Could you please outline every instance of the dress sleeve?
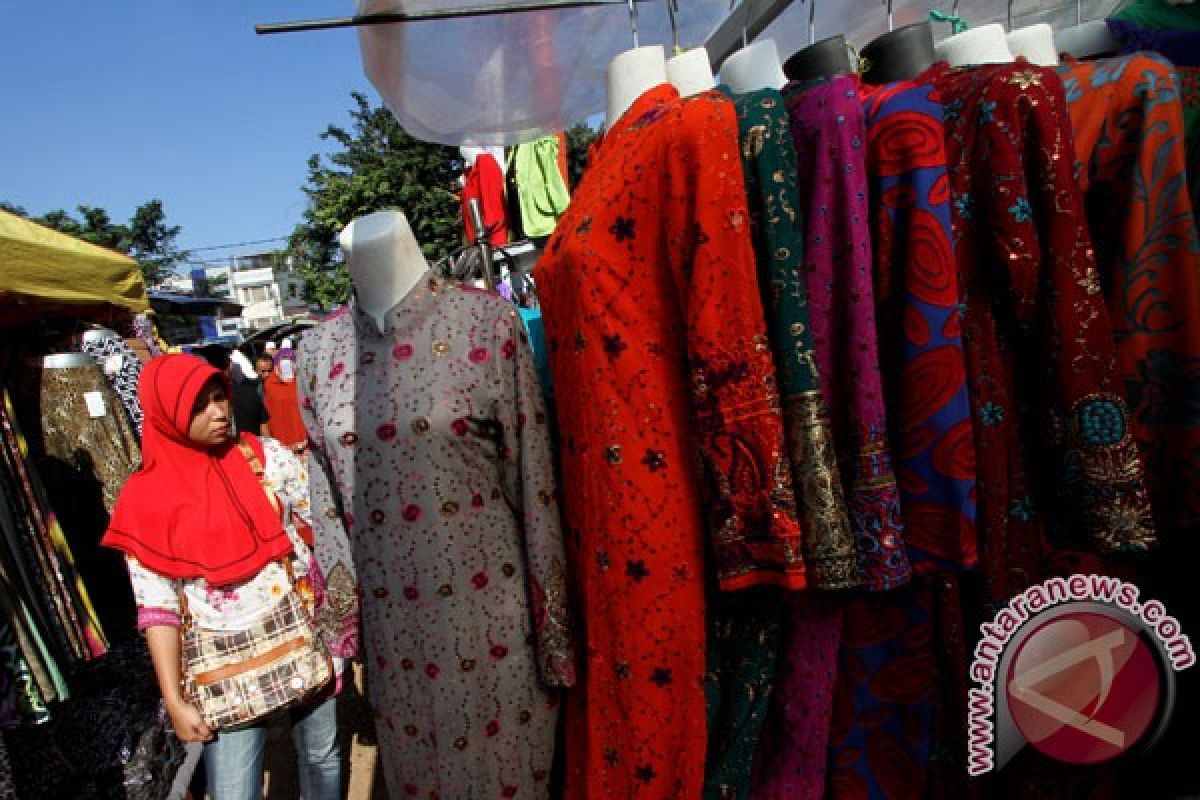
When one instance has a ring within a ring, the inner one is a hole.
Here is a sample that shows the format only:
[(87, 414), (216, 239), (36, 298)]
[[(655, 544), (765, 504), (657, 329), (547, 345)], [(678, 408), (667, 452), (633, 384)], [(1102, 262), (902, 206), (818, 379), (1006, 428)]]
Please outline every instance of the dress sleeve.
[(304, 344), (297, 350), (296, 379), (301, 416), (311, 444), (307, 456), (304, 515), (313, 532), (313, 555), (318, 568), (311, 572), (315, 596), (317, 628), (334, 658), (351, 658), (359, 655), (360, 623), (357, 576), (345, 522), (345, 512), (334, 486), (330, 464), (326, 456), (323, 430), (316, 412), (314, 394), (310, 389), (310, 376), (314, 376), (314, 354)]
[(137, 609), (137, 626), (139, 630), (157, 626), (179, 627), (181, 623), (179, 598), (180, 582), (160, 575), (143, 566), (131, 556), (126, 556), (126, 561)]
[(739, 151), (736, 113), (731, 102), (718, 93), (707, 93), (685, 102), (674, 124), (678, 125), (666, 154), (669, 196), (661, 198), (671, 267), (676, 282), (686, 337), (696, 438), (704, 469), (703, 492), (720, 587), (727, 590), (770, 584), (800, 589), (806, 585), (801, 538), (788, 460), (785, 456), (781, 407), (756, 272), (746, 192)]
[(524, 548), (539, 667), (544, 684), (563, 688), (575, 684), (575, 666), (571, 630), (568, 622), (566, 569), (548, 421), (534, 365), (534, 355), (516, 309), (506, 309), (496, 326), (497, 338), (493, 354), (495, 415), (502, 432), (501, 465), (505, 498), (515, 512), (524, 534)]

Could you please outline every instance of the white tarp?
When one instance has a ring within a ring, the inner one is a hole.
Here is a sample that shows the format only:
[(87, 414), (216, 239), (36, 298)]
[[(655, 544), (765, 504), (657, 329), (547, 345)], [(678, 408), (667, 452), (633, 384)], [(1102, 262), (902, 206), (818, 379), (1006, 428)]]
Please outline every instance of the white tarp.
[[(605, 68), (614, 55), (633, 46), (628, 11), (623, 4), (603, 7), (521, 12), (489, 16), (360, 27), (359, 34), (365, 72), (402, 125), (415, 137), (446, 144), (511, 145), (566, 128), (605, 110)], [(877, 0), (816, 0), (817, 39), (844, 32), (859, 47), (886, 30), (885, 6)], [(700, 45), (729, 12), (729, 0), (679, 0), (679, 40), (684, 48)], [(809, 0), (797, 0), (761, 37), (774, 37), (784, 58), (809, 43)], [(1057, 0), (1015, 0), (1012, 18), (1016, 26), (1045, 21), (1062, 28), (1075, 23), (1076, 3)], [(639, 40), (641, 45), (664, 44), (669, 53), (673, 39), (665, 0), (638, 3)], [(471, 6), (463, 0), (357, 0), (358, 14), (444, 10)], [(972, 25), (1006, 20), (1008, 5), (1004, 0), (961, 0), (958, 13)], [(930, 1), (894, 0), (894, 19), (897, 27), (928, 17)], [(1120, 0), (1086, 0), (1082, 4), (1084, 20), (1104, 17), (1120, 4)], [(936, 27), (939, 38), (949, 34), (947, 24)], [(949, 12), (951, 1), (931, 5)], [(523, 0), (512, 0), (507, 5), (520, 6)]]

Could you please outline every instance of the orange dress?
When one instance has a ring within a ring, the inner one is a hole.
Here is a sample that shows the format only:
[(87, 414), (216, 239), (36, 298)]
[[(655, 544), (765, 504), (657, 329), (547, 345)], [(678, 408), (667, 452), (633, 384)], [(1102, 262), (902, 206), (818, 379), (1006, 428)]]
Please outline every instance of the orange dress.
[(734, 106), (716, 91), (681, 102), (675, 89), (665, 84), (643, 94), (594, 148), (591, 163), (535, 272), (548, 340), (561, 436), (566, 539), (586, 641), (583, 676), (567, 700), (567, 798), (699, 798), (705, 765), (705, 572), (726, 591), (766, 584), (799, 589), (806, 581), (774, 372), (756, 274)]
[(268, 424), (271, 436), (289, 448), (307, 441), (307, 435), (300, 412), (296, 381), (284, 382), (273, 371), (264, 382), (264, 403), (269, 416)]

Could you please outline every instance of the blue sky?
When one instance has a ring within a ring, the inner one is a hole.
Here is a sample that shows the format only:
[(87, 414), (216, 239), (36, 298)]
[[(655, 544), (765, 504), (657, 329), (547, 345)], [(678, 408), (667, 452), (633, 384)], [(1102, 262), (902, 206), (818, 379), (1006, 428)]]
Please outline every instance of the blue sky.
[[(352, 90), (365, 92), (376, 103), (379, 98), (363, 74), (355, 32), (349, 29), (264, 36), (254, 34), (254, 23), (350, 15), (354, 9), (351, 0), (121, 0), (114, 2), (0, 0), (0, 198), (38, 214), (85, 203), (106, 208), (117, 221), (127, 221), (136, 205), (157, 196), (163, 200), (169, 222), (183, 226), (179, 242), (185, 249), (287, 235), (300, 219), (306, 201), (302, 192), (308, 155), (327, 149), (319, 135), (329, 123), (348, 124)], [(198, 254), (210, 258), (237, 253), (239, 249)]]

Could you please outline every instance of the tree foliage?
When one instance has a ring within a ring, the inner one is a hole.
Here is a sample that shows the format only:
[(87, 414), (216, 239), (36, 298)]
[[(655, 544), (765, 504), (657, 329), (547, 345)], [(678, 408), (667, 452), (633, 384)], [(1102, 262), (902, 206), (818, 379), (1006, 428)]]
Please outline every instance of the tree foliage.
[(565, 131), (568, 149), (568, 167), (569, 181), (572, 191), (577, 187), (588, 164), (589, 149), (598, 136), (597, 132), (585, 124), (579, 124)]
[(75, 215), (62, 209), (52, 210), (39, 217), (31, 217), (24, 208), (0, 201), (0, 208), (74, 237), (130, 256), (138, 261), (148, 286), (156, 285), (172, 274), (174, 267), (188, 257), (187, 253), (178, 249), (175, 241), (181, 231), (181, 226), (167, 226), (165, 213), (161, 199), (152, 199), (137, 208), (128, 224), (115, 223), (105, 209), (85, 204), (77, 206)]
[(348, 299), (350, 284), (335, 237), (352, 219), (377, 211), (395, 209), (404, 212), (426, 257), (435, 261), (461, 246), (463, 237), (456, 182), (464, 167), (458, 149), (425, 142), (408, 135), (385, 107), (373, 107), (362, 93), (353, 93), (352, 123), (348, 129), (331, 124), (321, 136), (336, 143), (339, 149), (324, 158), (316, 154), (309, 158), (306, 191), (310, 204), (290, 237), (289, 248), (306, 283), (306, 298), (325, 307)]

